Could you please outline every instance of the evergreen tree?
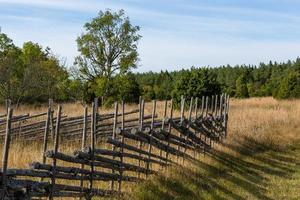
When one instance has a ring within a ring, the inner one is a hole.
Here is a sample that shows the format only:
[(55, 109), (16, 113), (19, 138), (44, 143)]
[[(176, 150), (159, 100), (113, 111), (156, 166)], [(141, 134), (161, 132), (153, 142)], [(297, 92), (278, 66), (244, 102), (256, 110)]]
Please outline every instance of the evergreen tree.
[(240, 76), (236, 81), (236, 97), (239, 98), (245, 98), (249, 97), (249, 95), (247, 85), (247, 81), (245, 76), (244, 74)]
[(284, 78), (280, 84), (280, 88), (277, 96), (279, 99), (292, 98), (299, 98), (300, 96), (300, 73), (298, 72), (292, 72), (285, 78)]

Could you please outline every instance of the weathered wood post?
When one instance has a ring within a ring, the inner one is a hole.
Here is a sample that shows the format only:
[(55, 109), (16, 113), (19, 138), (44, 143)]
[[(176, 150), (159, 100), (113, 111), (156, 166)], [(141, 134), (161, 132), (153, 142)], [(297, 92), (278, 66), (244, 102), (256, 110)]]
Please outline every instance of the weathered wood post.
[(9, 108), (11, 108), (11, 100), (10, 99), (6, 99), (5, 102), (6, 109), (6, 113), (8, 116)]
[[(115, 140), (116, 138), (116, 132), (118, 120), (118, 102), (115, 102), (115, 106), (114, 119), (113, 126), (112, 139)], [(114, 190), (114, 180), (112, 180), (111, 183), (110, 188), (111, 186), (111, 190)], [(116, 148), (114, 144), (112, 144), (112, 151), (114, 151), (115, 153)], [(115, 172), (115, 170), (114, 169), (111, 170), (112, 172), (113, 175)], [(113, 156), (113, 159), (115, 159), (115, 156)]]
[(152, 108), (152, 114), (151, 121), (150, 134), (149, 132), (150, 138), (148, 148), (148, 154), (147, 169), (146, 178), (147, 178), (149, 174), (150, 164), (151, 166), (150, 161), (151, 157), (152, 145), (152, 132), (154, 128), (154, 121), (156, 110), (156, 100), (152, 100), (153, 107)]
[[(180, 126), (182, 126), (184, 121), (184, 117), (185, 103), (185, 99), (183, 95), (181, 97), (181, 103), (180, 118)], [(177, 148), (178, 151), (181, 151), (181, 147), (179, 145)], [(179, 137), (182, 138), (182, 133), (179, 133)], [(179, 161), (179, 157), (177, 154), (177, 162)]]
[[(82, 142), (81, 149), (84, 150), (86, 145), (87, 134), (88, 122), (87, 116), (88, 114), (88, 109), (86, 105), (84, 108), (83, 124), (82, 140)], [(80, 186), (83, 187), (84, 180), (82, 178), (80, 181)], [(81, 169), (84, 169), (84, 164), (81, 164)], [(84, 176), (83, 174), (82, 176)]]
[[(189, 129), (192, 117), (193, 101), (193, 97), (191, 97), (190, 102), (190, 104), (188, 116), (188, 123), (186, 127), (189, 131)], [(186, 146), (188, 146), (189, 136), (189, 135), (188, 133), (185, 137), (186, 142)], [(186, 154), (187, 149), (188, 148), (184, 147), (184, 153)], [(184, 164), (185, 158), (184, 156), (183, 160), (183, 164)]]
[(2, 169), (1, 183), (1, 189), (0, 194), (1, 199), (3, 199), (5, 198), (6, 188), (6, 184), (7, 180), (6, 179), (8, 162), (9, 154), (11, 131), (12, 118), (13, 114), (13, 109), (9, 107), (7, 111), (7, 115), (6, 130), (4, 145), (3, 150), (2, 165)]
[(205, 114), (206, 118), (208, 115), (208, 111), (209, 107), (208, 106), (209, 102), (209, 98), (210, 97), (206, 96), (205, 109)]
[[(210, 97), (206, 96), (205, 101), (205, 118), (207, 118), (208, 114), (208, 106), (209, 98)], [(206, 144), (208, 139), (209, 144), (210, 143), (209, 139), (211, 138), (208, 138), (205, 134), (205, 138), (204, 136), (205, 140)]]
[(59, 135), (60, 127), (61, 113), (61, 109), (62, 109), (60, 105), (58, 107), (56, 122), (55, 136), (54, 145), (54, 154), (52, 163), (51, 178), (51, 189), (49, 197), (50, 200), (52, 200), (54, 196), (54, 189), (56, 182), (56, 169), (57, 161), (56, 156), (58, 152), (59, 144)]
[(214, 114), (212, 114), (216, 117), (217, 116), (218, 106), (218, 95), (216, 95), (215, 99), (215, 103)]
[[(171, 122), (170, 122), (169, 121), (168, 130), (168, 134), (167, 136), (168, 144), (167, 144), (169, 148), (170, 145), (170, 141), (168, 140), (170, 140), (169, 136), (171, 133), (172, 129)], [(173, 99), (171, 99), (170, 106), (170, 118), (169, 116), (170, 121), (174, 120), (173, 119)], [(166, 164), (168, 164), (169, 154), (168, 150), (166, 153)]]
[[(194, 116), (194, 120), (196, 120), (198, 116), (198, 97), (196, 97), (195, 100), (194, 111), (195, 115)], [(194, 149), (194, 158), (196, 158), (196, 146)], [(198, 135), (198, 131), (194, 130), (196, 131), (194, 132), (196, 136)]]
[(229, 105), (229, 96), (230, 95), (226, 94), (225, 103), (224, 119), (225, 138), (227, 138), (227, 131), (228, 119)]
[(50, 125), (51, 113), (51, 109), (49, 106), (47, 112), (47, 117), (45, 125), (44, 136), (43, 144), (42, 157), (42, 163), (44, 164), (46, 163), (46, 159), (45, 152), (47, 151), (48, 145), (48, 141), (49, 131)]
[[(165, 100), (164, 105), (164, 111), (163, 115), (162, 124), (161, 130), (164, 131), (165, 127), (165, 123), (167, 112), (167, 108), (168, 100)], [(160, 155), (162, 158), (162, 152), (163, 152), (161, 148), (160, 150)], [(161, 158), (160, 161), (162, 161)]]
[(89, 187), (89, 195), (87, 199), (91, 200), (90, 199), (92, 198), (93, 182), (94, 164), (94, 158), (95, 140), (96, 125), (97, 115), (97, 110), (95, 109), (98, 109), (95, 101), (94, 103), (93, 101), (92, 106), (91, 122), (91, 126), (90, 143), (90, 159), (91, 161), (90, 166), (90, 170)]
[(214, 100), (215, 96), (213, 95), (212, 94), (211, 100), (210, 107), (211, 105), (210, 111), (211, 109), (211, 115), (213, 115), (214, 111)]
[(203, 118), (204, 114), (205, 98), (205, 96), (202, 96), (201, 105), (201, 118)]
[(221, 94), (220, 99), (220, 100), (219, 115), (218, 113), (219, 117), (220, 121), (221, 119), (220, 127), (221, 125), (220, 130), (220, 137), (224, 136), (223, 135), (222, 136), (224, 128), (223, 125), (223, 114), (222, 116), (223, 108), (223, 103), (224, 105), (223, 100), (223, 94)]
[[(201, 103), (201, 114), (200, 115), (202, 121), (204, 117), (204, 112), (205, 100), (205, 96), (202, 96)], [(202, 141), (203, 136), (201, 132), (200, 131), (200, 137)], [(204, 137), (204, 141), (206, 141), (205, 135)], [(205, 149), (203, 152), (204, 154)]]
[[(144, 98), (143, 100), (140, 96), (139, 112), (139, 131), (143, 131), (144, 115), (144, 109), (145, 105)], [(139, 142), (139, 149), (142, 150), (142, 146), (143, 144), (140, 140)], [(141, 167), (141, 161), (139, 158), (138, 163), (139, 167)], [(138, 172), (138, 178), (140, 178), (140, 172)], [(141, 156), (141, 153), (139, 153), (139, 156)]]
[(54, 144), (55, 136), (55, 129), (54, 114), (53, 103), (53, 99), (49, 99), (48, 102), (48, 106), (50, 109), (50, 123), (49, 123), (51, 135), (52, 137), (52, 141)]
[(222, 115), (223, 107), (223, 94), (221, 94), (220, 99), (220, 104), (219, 113), (219, 117), (223, 116)]
[(98, 110), (99, 108), (99, 100), (98, 98), (94, 98), (95, 115), (94, 132), (94, 136), (95, 144), (97, 140), (96, 136), (97, 138), (96, 132), (97, 134), (97, 126), (99, 118)]
[[(46, 164), (46, 156), (45, 154), (48, 148), (48, 144), (49, 132), (50, 125), (51, 113), (51, 109), (49, 106), (47, 112), (47, 117), (45, 125), (44, 136), (43, 141), (42, 158), (42, 164)], [(41, 178), (41, 181), (43, 181), (43, 178)]]
[[(125, 110), (125, 105), (123, 99), (122, 101), (122, 117), (121, 130), (123, 133), (125, 126), (125, 114), (124, 116)], [(125, 141), (124, 142), (125, 138), (123, 134), (121, 136), (121, 145), (122, 143), (120, 150), (121, 155), (120, 157), (120, 161), (122, 165), (124, 161), (123, 152), (124, 154), (124, 149), (123, 145)], [(123, 171), (123, 170), (121, 167), (119, 174), (120, 172), (120, 176), (119, 183), (118, 192), (121, 193), (122, 187)]]

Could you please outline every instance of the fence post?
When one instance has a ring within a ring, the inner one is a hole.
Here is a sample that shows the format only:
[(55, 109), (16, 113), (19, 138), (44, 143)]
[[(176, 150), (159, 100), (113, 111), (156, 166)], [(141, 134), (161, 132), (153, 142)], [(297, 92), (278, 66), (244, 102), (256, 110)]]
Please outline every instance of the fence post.
[[(116, 138), (116, 132), (118, 120), (118, 102), (115, 102), (115, 106), (114, 119), (113, 126), (112, 139), (115, 140)], [(110, 188), (111, 186), (111, 190), (114, 190), (114, 180), (112, 180), (111, 183)], [(115, 145), (112, 144), (112, 151), (115, 151), (116, 148)], [(115, 172), (115, 170), (114, 169), (111, 170), (112, 172), (113, 175)], [(115, 156), (113, 156), (113, 159), (115, 159)], [(122, 165), (121, 168), (123, 167)]]
[(211, 105), (210, 103), (211, 109), (211, 115), (213, 115), (214, 111), (214, 100), (215, 96), (213, 95), (212, 94), (211, 101)]
[[(171, 99), (170, 106), (170, 121), (172, 121), (173, 117), (173, 99)], [(171, 134), (172, 126), (171, 127), (171, 122), (169, 122), (167, 139), (168, 141), (168, 148), (170, 145), (169, 139), (170, 141), (169, 135)], [(167, 150), (166, 155), (166, 164), (168, 164), (169, 153)]]
[[(165, 100), (164, 105), (164, 112), (162, 121), (162, 125), (161, 130), (164, 131), (165, 127), (165, 120), (167, 113), (167, 108), (168, 100)], [(161, 148), (160, 150), (160, 155), (162, 158), (162, 152), (163, 152)], [(161, 158), (160, 161), (162, 161)]]
[[(190, 104), (188, 116), (188, 123), (186, 128), (189, 130), (190, 125), (191, 121), (192, 114), (193, 102), (193, 97), (191, 97), (190, 102)], [(185, 137), (186, 141), (186, 145), (188, 146), (189, 135), (188, 133)], [(186, 154), (187, 149), (188, 148), (184, 147), (184, 153)], [(183, 160), (183, 164), (184, 164), (185, 158), (184, 156)]]
[(50, 124), (48, 123), (50, 123), (51, 109), (49, 106), (47, 112), (47, 117), (45, 125), (44, 135), (43, 148), (42, 163), (44, 164), (46, 163), (46, 159), (45, 152), (47, 151), (48, 143), (49, 128)]
[[(125, 114), (124, 116), (125, 109), (125, 105), (123, 99), (122, 102), (122, 117), (121, 130), (122, 132), (124, 131), (125, 123)], [(120, 157), (120, 161), (123, 166), (123, 159), (124, 161), (123, 154), (124, 150), (123, 146), (124, 142), (125, 137), (124, 139), (123, 133), (121, 136), (121, 141), (122, 145), (120, 149), (121, 156)], [(120, 169), (120, 173), (119, 171), (120, 176), (119, 183), (118, 192), (120, 193), (122, 189), (122, 185), (123, 173), (123, 169)]]
[(96, 136), (97, 130), (97, 126), (99, 117), (98, 112), (99, 104), (99, 100), (98, 98), (94, 98), (94, 104), (95, 114), (94, 129), (94, 141), (95, 139), (94, 143), (98, 142), (97, 141), (97, 134)]
[(224, 127), (225, 131), (224, 129), (225, 133), (225, 139), (227, 136), (227, 131), (228, 117), (229, 103), (229, 96), (230, 95), (226, 94), (225, 106), (224, 115)]
[(54, 116), (53, 118), (54, 113), (53, 104), (53, 99), (49, 99), (48, 102), (48, 106), (50, 109), (50, 122), (49, 126), (51, 127), (49, 127), (51, 131), (51, 134), (53, 143), (54, 143), (55, 137), (54, 122), (54, 118), (53, 120)]
[[(195, 100), (195, 104), (194, 109), (195, 115), (194, 120), (198, 119), (197, 118), (198, 112), (198, 97), (196, 97)], [(194, 148), (194, 158), (196, 158), (196, 148)], [(198, 135), (198, 131), (196, 129), (195, 131), (195, 135), (197, 136)], [(197, 147), (198, 149), (198, 146)]]
[(13, 110), (10, 106), (7, 111), (7, 115), (6, 130), (4, 145), (2, 161), (2, 168), (1, 185), (1, 189), (0, 194), (4, 196), (0, 196), (2, 200), (3, 199), (5, 198), (6, 188), (6, 177), (8, 162), (9, 154), (11, 131), (11, 127), (13, 112)]
[(208, 109), (209, 109), (208, 105), (209, 101), (209, 97), (207, 95), (206, 97), (205, 110), (205, 115), (207, 118), (208, 114)]
[(214, 115), (216, 118), (217, 114), (218, 102), (218, 95), (216, 95), (215, 100), (215, 104)]
[(61, 111), (61, 107), (59, 104), (58, 109), (56, 123), (55, 137), (54, 144), (54, 153), (52, 165), (52, 171), (51, 169), (52, 174), (51, 179), (51, 189), (49, 199), (51, 200), (53, 199), (53, 195), (55, 183), (56, 167), (57, 161), (56, 156), (58, 152), (59, 144), (59, 135), (60, 127)]
[(9, 111), (9, 110), (11, 107), (11, 100), (10, 99), (6, 99), (5, 101), (6, 111), (7, 116)]
[(94, 166), (94, 156), (95, 140), (96, 122), (97, 115), (96, 112), (96, 104), (94, 101), (92, 104), (91, 125), (91, 129), (90, 140), (90, 159), (91, 161), (90, 166), (90, 170), (89, 187), (89, 195), (87, 199), (92, 199), (93, 180)]
[[(50, 125), (49, 122), (50, 124), (51, 109), (49, 106), (47, 112), (47, 117), (45, 126), (44, 135), (43, 143), (42, 156), (42, 164), (45, 164), (46, 162), (46, 158), (45, 153), (47, 150), (48, 146), (49, 130)], [(41, 181), (43, 181), (43, 178), (41, 178)]]
[(222, 113), (223, 101), (223, 93), (220, 97), (220, 104), (219, 113), (219, 117), (222, 117)]
[[(182, 94), (181, 99), (181, 104), (180, 119), (180, 126), (181, 126), (183, 125), (184, 117), (185, 100), (184, 96)], [(177, 148), (178, 151), (181, 151), (181, 147), (179, 145)], [(182, 138), (182, 134), (180, 132), (179, 134), (180, 138)], [(179, 161), (179, 157), (177, 153), (177, 162)]]
[(202, 96), (201, 105), (201, 118), (203, 118), (204, 114), (205, 98), (205, 96)]
[[(141, 99), (140, 97), (140, 102), (139, 115), (140, 113), (139, 120), (139, 131), (143, 131), (144, 114), (144, 110), (145, 104), (144, 99)], [(139, 149), (142, 149), (142, 145), (143, 145), (141, 141), (139, 141)], [(139, 168), (141, 165), (141, 161), (139, 158), (138, 162)], [(138, 172), (138, 178), (140, 178), (140, 172)], [(141, 156), (141, 153), (139, 153), (139, 156)]]
[(156, 110), (156, 100), (152, 100), (153, 107), (152, 108), (152, 116), (151, 120), (150, 135), (149, 133), (150, 138), (148, 148), (148, 154), (147, 169), (146, 177), (148, 177), (149, 174), (150, 164), (151, 166), (150, 162), (151, 156), (150, 156), (152, 149), (152, 133), (154, 126), (154, 121)]
[[(82, 140), (82, 144), (81, 149), (84, 150), (86, 145), (87, 131), (88, 121), (87, 117), (88, 113), (88, 109), (86, 105), (84, 108), (83, 124)], [(83, 187), (83, 182), (84, 182), (82, 178), (80, 181), (80, 187)], [(84, 169), (84, 164), (81, 164), (81, 169)], [(80, 199), (82, 199), (81, 197)]]

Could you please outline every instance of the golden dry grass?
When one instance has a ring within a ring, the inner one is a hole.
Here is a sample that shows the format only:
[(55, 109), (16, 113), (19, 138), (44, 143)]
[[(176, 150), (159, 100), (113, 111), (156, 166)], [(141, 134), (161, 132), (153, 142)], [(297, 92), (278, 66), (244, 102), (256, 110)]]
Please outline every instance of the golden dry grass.
[(158, 176), (155, 176), (150, 180), (136, 187), (125, 199), (162, 200), (173, 199), (207, 199), (216, 200), (220, 199), (245, 200), (259, 199), (268, 200), (289, 199), (293, 200), (300, 199), (300, 100), (292, 100), (278, 101), (272, 98), (253, 98), (244, 100), (234, 99), (230, 101), (228, 136), (227, 140), (219, 144), (214, 144), (214, 150), (210, 155), (200, 157), (199, 161), (188, 162), (182, 167), (171, 168)]

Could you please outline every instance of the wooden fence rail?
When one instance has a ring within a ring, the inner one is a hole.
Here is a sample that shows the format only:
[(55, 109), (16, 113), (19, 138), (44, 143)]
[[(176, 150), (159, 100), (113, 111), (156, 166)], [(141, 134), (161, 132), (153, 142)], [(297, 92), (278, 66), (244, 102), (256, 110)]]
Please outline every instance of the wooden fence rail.
[[(94, 100), (90, 114), (85, 106), (82, 116), (68, 117), (62, 114), (63, 107), (59, 106), (56, 113), (50, 105), (47, 112), (34, 115), (27, 115), (13, 116), (13, 109), (9, 106), (6, 113), (0, 116), (0, 128), (6, 127), (0, 131), (0, 136), (4, 137), (4, 141), (0, 185), (0, 199), (23, 199), (46, 198), (53, 199), (57, 197), (74, 197), (90, 199), (94, 196), (104, 197), (123, 194), (122, 185), (128, 182), (138, 182), (148, 178), (149, 174), (157, 174), (158, 170), (169, 165), (176, 165), (186, 161), (196, 159), (196, 155), (209, 152), (212, 147), (213, 142), (219, 142), (227, 137), (227, 126), (229, 106), (229, 95), (224, 94), (210, 97), (194, 98), (181, 98), (180, 116), (174, 116), (173, 105), (173, 100), (165, 101), (162, 118), (158, 120), (156, 99), (152, 101), (151, 114), (145, 116), (145, 102), (141, 97), (138, 109), (125, 112), (125, 103), (121, 102), (121, 109), (116, 101), (114, 113), (108, 114), (98, 113), (98, 99)], [(30, 164), (28, 169), (9, 168), (8, 164), (11, 139), (16, 137), (28, 140), (39, 140), (43, 141), (42, 157), (41, 162), (35, 161)], [(81, 147), (72, 154), (60, 152), (60, 147), (63, 140), (75, 140), (81, 140)], [(107, 182), (109, 187), (104, 188), (99, 182), (103, 183)]]

